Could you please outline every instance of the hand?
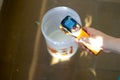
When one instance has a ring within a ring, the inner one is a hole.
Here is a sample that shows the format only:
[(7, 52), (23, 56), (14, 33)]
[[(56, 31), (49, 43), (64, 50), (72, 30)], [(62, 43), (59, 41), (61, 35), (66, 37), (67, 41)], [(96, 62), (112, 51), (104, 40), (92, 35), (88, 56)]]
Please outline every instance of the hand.
[[(88, 28), (84, 27), (84, 29), (89, 35), (89, 37), (83, 37), (79, 40), (76, 41), (81, 44), (83, 43), (81, 42), (84, 42), (89, 45), (98, 49), (101, 49), (105, 52), (110, 52), (112, 47), (111, 48), (112, 44), (111, 44), (114, 39), (114, 38), (100, 31), (93, 28)], [(89, 49), (86, 49), (86, 50), (90, 52)], [(84, 48), (85, 48), (83, 44), (82, 46)]]

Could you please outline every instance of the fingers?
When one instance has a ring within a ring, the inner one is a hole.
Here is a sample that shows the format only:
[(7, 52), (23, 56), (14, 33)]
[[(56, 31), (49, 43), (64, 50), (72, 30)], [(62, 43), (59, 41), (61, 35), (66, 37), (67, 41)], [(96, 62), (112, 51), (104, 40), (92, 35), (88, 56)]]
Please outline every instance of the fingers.
[(83, 30), (87, 33), (90, 35), (88, 36), (92, 36), (90, 37), (94, 36), (94, 30), (92, 28), (84, 27), (83, 26)]
[(92, 51), (88, 49), (82, 42), (84, 41), (89, 43), (89, 40), (86, 40), (89, 38), (83, 38), (79, 40), (77, 39), (74, 40), (84, 49), (89, 53), (93, 54), (93, 52), (90, 52)]
[(84, 49), (86, 49), (84, 50), (91, 54), (93, 54), (93, 52), (90, 52), (92, 51), (88, 49), (84, 44), (80, 43), (78, 44)]

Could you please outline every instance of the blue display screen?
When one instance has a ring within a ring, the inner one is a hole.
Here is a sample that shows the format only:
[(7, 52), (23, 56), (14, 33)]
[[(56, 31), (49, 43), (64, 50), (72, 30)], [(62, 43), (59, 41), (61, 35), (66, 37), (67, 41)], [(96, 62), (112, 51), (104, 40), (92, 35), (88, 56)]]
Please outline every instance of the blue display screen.
[(71, 29), (73, 29), (76, 25), (77, 23), (72, 17), (68, 16), (66, 17), (65, 17), (61, 23), (63, 27), (67, 28), (67, 30), (71, 31)]

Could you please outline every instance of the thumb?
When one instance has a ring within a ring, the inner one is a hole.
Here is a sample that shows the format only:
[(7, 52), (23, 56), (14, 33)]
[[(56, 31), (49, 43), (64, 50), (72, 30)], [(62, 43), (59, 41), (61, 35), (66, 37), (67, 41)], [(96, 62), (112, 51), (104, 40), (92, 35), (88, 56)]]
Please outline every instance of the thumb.
[(82, 42), (90, 44), (90, 38), (88, 37), (82, 37), (79, 41), (80, 43), (84, 43)]

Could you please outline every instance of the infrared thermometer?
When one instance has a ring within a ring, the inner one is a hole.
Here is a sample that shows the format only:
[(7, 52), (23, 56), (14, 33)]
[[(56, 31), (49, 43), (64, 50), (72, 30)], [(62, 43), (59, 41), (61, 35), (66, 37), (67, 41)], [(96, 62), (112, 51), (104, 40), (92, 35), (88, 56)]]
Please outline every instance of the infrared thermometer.
[[(85, 37), (89, 37), (89, 35), (82, 27), (79, 23), (70, 16), (66, 16), (61, 22), (61, 25), (59, 27), (65, 34), (70, 35), (74, 37), (76, 37), (74, 38), (80, 40), (80, 38)], [(93, 54), (97, 55), (101, 50), (100, 48), (94, 47), (83, 41), (81, 42), (88, 50), (89, 48), (89, 52), (90, 50)]]

